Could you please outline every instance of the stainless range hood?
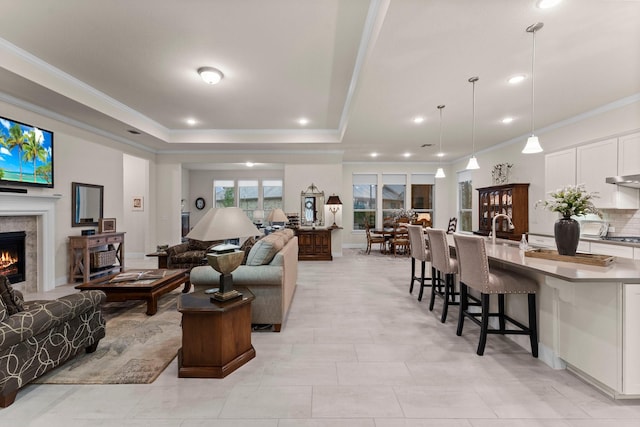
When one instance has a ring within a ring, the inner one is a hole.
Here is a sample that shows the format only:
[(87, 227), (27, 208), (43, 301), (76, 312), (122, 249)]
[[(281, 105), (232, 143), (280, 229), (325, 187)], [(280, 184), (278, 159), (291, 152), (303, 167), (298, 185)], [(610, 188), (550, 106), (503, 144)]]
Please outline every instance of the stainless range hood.
[(640, 189), (640, 174), (636, 175), (619, 176), (609, 177), (606, 178), (606, 183), (612, 184), (616, 184), (616, 185)]

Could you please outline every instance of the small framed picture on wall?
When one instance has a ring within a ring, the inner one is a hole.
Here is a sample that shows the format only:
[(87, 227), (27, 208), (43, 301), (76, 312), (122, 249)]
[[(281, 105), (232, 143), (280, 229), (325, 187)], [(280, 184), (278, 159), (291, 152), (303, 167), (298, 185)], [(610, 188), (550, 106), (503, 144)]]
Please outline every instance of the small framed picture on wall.
[(114, 218), (100, 218), (99, 221), (99, 228), (98, 232), (101, 233), (107, 233), (116, 232), (116, 219)]
[(132, 211), (143, 211), (144, 209), (144, 198), (141, 196), (134, 196), (132, 199)]

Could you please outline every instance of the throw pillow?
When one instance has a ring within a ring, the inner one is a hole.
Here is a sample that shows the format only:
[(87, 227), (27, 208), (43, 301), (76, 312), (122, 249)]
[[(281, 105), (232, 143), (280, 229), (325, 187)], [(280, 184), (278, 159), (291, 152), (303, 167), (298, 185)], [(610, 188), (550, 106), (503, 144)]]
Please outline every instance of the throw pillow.
[(250, 252), (250, 251), (256, 242), (257, 241), (255, 237), (248, 237), (243, 243), (240, 248), (240, 250), (244, 251), (244, 255), (242, 263), (242, 265), (246, 265), (247, 259)]
[(7, 307), (2, 298), (0, 298), (0, 322), (4, 321), (9, 315), (8, 312)]
[(246, 265), (253, 266), (265, 265), (270, 263), (277, 252), (281, 250), (284, 246), (284, 239), (276, 234), (270, 234), (257, 241), (251, 249), (247, 258)]
[(15, 314), (24, 310), (23, 302), (22, 299), (17, 296), (8, 279), (6, 276), (0, 276), (0, 299), (2, 299), (7, 311), (8, 315)]

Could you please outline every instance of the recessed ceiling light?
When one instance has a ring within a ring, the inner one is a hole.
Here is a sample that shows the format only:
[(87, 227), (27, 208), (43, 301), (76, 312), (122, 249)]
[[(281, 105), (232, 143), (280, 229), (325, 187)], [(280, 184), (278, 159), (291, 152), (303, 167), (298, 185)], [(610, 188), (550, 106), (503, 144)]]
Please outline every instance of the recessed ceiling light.
[(501, 123), (506, 124), (507, 124), (511, 123), (514, 119), (511, 117), (506, 117), (501, 120)]
[(134, 129), (130, 129), (129, 131), (128, 129), (128, 132), (134, 135), (138, 135), (142, 133)]
[(545, 9), (554, 7), (558, 5), (561, 1), (562, 0), (539, 0), (536, 4), (537, 7), (541, 9)]
[(517, 84), (523, 82), (526, 77), (527, 76), (523, 74), (519, 74), (513, 76), (508, 79), (508, 83), (511, 84)]
[(196, 124), (197, 122), (196, 120), (192, 118), (188, 118), (187, 120), (186, 118), (186, 122), (187, 124), (192, 126)]
[(208, 84), (214, 85), (220, 82), (224, 76), (222, 72), (216, 68), (210, 67), (200, 67), (197, 71), (203, 80)]
[(298, 122), (301, 126), (305, 126), (309, 123), (309, 119), (305, 118), (300, 118), (298, 121)]
[(403, 155), (403, 157), (407, 158), (411, 157), (411, 153), (407, 152), (406, 151)]
[(439, 157), (444, 157), (445, 155), (445, 154), (441, 152), (436, 154), (438, 158)]
[(252, 162), (247, 162), (244, 164), (248, 167), (253, 167), (255, 164)]
[(376, 157), (378, 156), (378, 153), (374, 152), (373, 151), (370, 155), (370, 156), (375, 158)]
[(421, 116), (418, 116), (414, 118), (413, 121), (415, 124), (419, 124), (424, 122), (425, 118)]

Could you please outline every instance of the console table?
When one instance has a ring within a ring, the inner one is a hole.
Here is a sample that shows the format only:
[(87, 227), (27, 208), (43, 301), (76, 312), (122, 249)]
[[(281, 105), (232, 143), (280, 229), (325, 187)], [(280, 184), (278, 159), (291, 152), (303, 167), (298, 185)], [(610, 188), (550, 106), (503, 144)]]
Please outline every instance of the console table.
[[(124, 271), (124, 232), (115, 232), (111, 233), (104, 233), (87, 236), (69, 236), (69, 241), (68, 245), (69, 251), (68, 259), (69, 263), (69, 275), (68, 279), (71, 284), (78, 279), (82, 279), (83, 282), (89, 282), (92, 278), (102, 274), (106, 274), (118, 271)], [(117, 264), (97, 269), (92, 270), (91, 265), (91, 253), (98, 251), (104, 247), (114, 251)]]
[(300, 228), (295, 231), (297, 232), (299, 249), (298, 256), (298, 260), (313, 260), (330, 261), (332, 260), (331, 243), (331, 229), (323, 228), (308, 229), (306, 228)]

